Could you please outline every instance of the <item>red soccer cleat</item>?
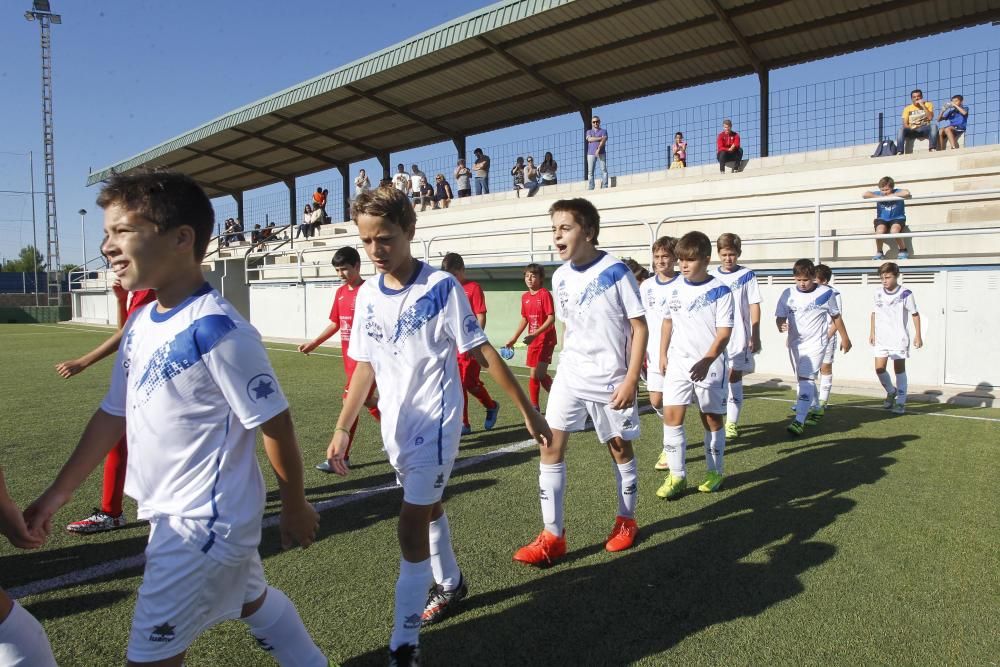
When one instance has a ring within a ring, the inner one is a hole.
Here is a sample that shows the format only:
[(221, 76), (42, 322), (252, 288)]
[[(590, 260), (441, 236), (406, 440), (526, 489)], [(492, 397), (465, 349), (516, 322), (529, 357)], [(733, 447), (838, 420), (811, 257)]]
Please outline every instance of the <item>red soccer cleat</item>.
[(531, 565), (542, 566), (549, 566), (566, 554), (565, 530), (562, 537), (558, 537), (544, 529), (532, 543), (521, 548), (514, 554), (513, 560)]
[(616, 552), (625, 550), (632, 547), (638, 535), (638, 527), (634, 519), (618, 516), (613, 529), (606, 543), (606, 549), (610, 552)]

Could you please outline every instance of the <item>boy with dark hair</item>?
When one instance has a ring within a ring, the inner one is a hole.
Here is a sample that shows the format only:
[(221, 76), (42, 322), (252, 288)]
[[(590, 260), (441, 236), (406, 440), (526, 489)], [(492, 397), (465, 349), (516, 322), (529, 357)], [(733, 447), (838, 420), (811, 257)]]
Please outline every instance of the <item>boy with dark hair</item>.
[(798, 397), (794, 419), (787, 427), (788, 432), (796, 437), (802, 434), (806, 423), (818, 424), (818, 415), (810, 414), (816, 392), (816, 377), (819, 372), (828, 341), (828, 331), (831, 326), (841, 335), (841, 349), (845, 354), (851, 349), (852, 345), (842, 320), (838, 303), (831, 288), (815, 282), (816, 272), (812, 260), (800, 259), (793, 266), (793, 276), (797, 286), (785, 289), (776, 305), (776, 324), (779, 332), (788, 333), (788, 346), (791, 363), (798, 381)]
[(64, 505), (127, 427), (130, 451), (125, 491), (139, 502), (139, 517), (151, 521), (143, 581), (139, 590), (127, 653), (129, 665), (152, 662), (169, 667), (182, 665), (187, 648), (199, 634), (224, 619), (241, 618), (280, 665), (328, 665), (327, 661), (309, 636), (289, 598), (266, 583), (258, 550), (266, 491), (256, 457), (256, 428), (262, 431), (265, 450), (277, 476), (281, 501), (281, 543), (309, 545), (315, 538), (319, 516), (305, 498), (301, 460), (288, 407), (256, 331), (203, 278), (201, 266), (213, 225), (213, 211), (207, 196), (190, 177), (174, 172), (146, 172), (111, 177), (96, 200), (105, 211), (103, 251), (125, 290), (155, 289), (158, 301), (136, 312), (126, 325), (109, 392), (88, 425), (76, 449), (49, 488), (24, 512), (32, 531), (47, 534), (52, 515)]
[(526, 327), (529, 334), (524, 338), (524, 343), (528, 345), (526, 364), (530, 370), (529, 385), (529, 397), (534, 408), (540, 411), (540, 390), (543, 386), (548, 393), (551, 389), (553, 379), (547, 372), (557, 341), (555, 326), (555, 315), (553, 298), (548, 290), (544, 288), (545, 271), (543, 265), (532, 263), (525, 268), (524, 280), (528, 290), (521, 296), (521, 320), (515, 333), (504, 346), (511, 349)]
[[(827, 333), (828, 341), (824, 353), (820, 370), (820, 378), (818, 396), (814, 404), (813, 411), (817, 416), (822, 417), (828, 404), (833, 384), (833, 363), (837, 347), (839, 342), (836, 330), (831, 319)], [(828, 286), (833, 275), (831, 268), (824, 264), (817, 264), (816, 269), (816, 283)], [(843, 319), (843, 309), (841, 293), (835, 288), (831, 287), (837, 307)]]
[(532, 437), (546, 445), (552, 434), (486, 337), (455, 278), (412, 257), (410, 249), (415, 230), (416, 214), (404, 192), (382, 188), (359, 195), (352, 204), (352, 216), (367, 254), (381, 275), (360, 287), (356, 307), (363, 319), (352, 330), (351, 349), (358, 366), (327, 452), (335, 473), (347, 475), (344, 454), (350, 442), (348, 426), (357, 418), (368, 386), (379, 378), (383, 443), (404, 493), (397, 531), (402, 555), (396, 588), (394, 626), (389, 645), (391, 665), (419, 665), (418, 639), (420, 626), (441, 620), (467, 594), (467, 585), (456, 561), (442, 498), (460, 443), (462, 393), (456, 352), (472, 352), (517, 406)]
[[(912, 291), (898, 285), (899, 267), (895, 263), (887, 262), (878, 267), (881, 286), (876, 290), (871, 318), (869, 342), (874, 348), (876, 374), (887, 395), (882, 407), (898, 414), (904, 414), (908, 385), (905, 364), (909, 354), (910, 337), (908, 327), (907, 314), (911, 315), (914, 325), (913, 346), (918, 349), (923, 346), (920, 317)], [(895, 388), (886, 369), (889, 357), (893, 359), (896, 382)]]
[[(500, 406), (491, 396), (480, 378), (481, 367), (475, 356), (467, 352), (459, 352), (458, 357), (459, 372), (464, 393), (464, 402), (462, 435), (472, 434), (468, 413), (468, 394), (472, 394), (486, 410), (484, 429), (491, 430), (496, 424)], [(459, 282), (467, 297), (480, 329), (485, 329), (487, 311), (484, 292), (478, 282), (465, 279), (465, 267), (463, 258), (457, 253), (447, 253), (442, 260), (441, 269), (453, 275)]]
[[(895, 199), (880, 201), (876, 203), (877, 215), (874, 221), (875, 235), (890, 233), (894, 234), (901, 233), (906, 223), (905, 206), (904, 200), (912, 196), (908, 190), (895, 187), (895, 182), (891, 177), (886, 176), (878, 181), (878, 191), (866, 191), (861, 196), (866, 199), (881, 197), (891, 197)], [(908, 259), (905, 238), (896, 238), (899, 259)], [(880, 261), (884, 256), (882, 250), (883, 240), (875, 239), (877, 253), (871, 259)]]
[[(675, 250), (678, 239), (663, 235), (652, 244), (652, 254), (654, 273), (652, 279), (644, 281), (640, 284), (640, 296), (645, 309), (645, 316), (649, 333), (646, 349), (646, 384), (651, 405), (662, 422), (663, 416), (663, 376), (660, 369), (660, 350), (662, 329), (664, 314), (668, 307), (671, 286), (679, 278), (674, 269), (676, 262)], [(661, 471), (669, 468), (665, 453), (661, 451), (654, 468)]]
[(616, 479), (618, 508), (615, 524), (604, 546), (611, 553), (631, 548), (639, 532), (634, 517), (638, 494), (638, 473), (632, 442), (639, 437), (640, 425), (636, 394), (648, 334), (635, 277), (623, 262), (597, 248), (600, 225), (599, 212), (588, 200), (578, 199), (556, 201), (549, 210), (553, 226), (554, 244), (564, 264), (555, 271), (552, 281), (556, 297), (555, 315), (566, 325), (559, 367), (547, 405), (547, 420), (552, 430), (552, 441), (540, 447), (539, 483), (543, 529), (535, 540), (517, 551), (513, 559), (531, 565), (549, 565), (567, 553), (563, 516), (566, 481), (565, 454), (570, 433), (583, 430), (588, 416), (592, 419), (599, 441), (607, 446), (613, 460)]
[(761, 350), (760, 334), (761, 300), (759, 288), (755, 273), (750, 269), (737, 263), (741, 253), (741, 239), (737, 234), (725, 233), (718, 238), (716, 245), (721, 264), (710, 273), (731, 289), (734, 303), (734, 326), (727, 346), (728, 366), (728, 396), (726, 425), (726, 439), (731, 440), (739, 437), (738, 424), (743, 402), (743, 375), (755, 371), (754, 355)]
[(684, 279), (671, 284), (663, 321), (660, 349), (660, 371), (663, 376), (663, 449), (670, 473), (656, 493), (658, 497), (670, 500), (678, 498), (686, 488), (686, 436), (683, 424), (687, 405), (697, 399), (704, 429), (704, 446), (707, 470), (705, 481), (698, 487), (699, 491), (709, 493), (718, 490), (724, 478), (723, 460), (725, 443), (723, 423), (727, 393), (727, 359), (726, 348), (733, 326), (734, 310), (731, 289), (707, 272), (712, 252), (711, 240), (702, 232), (688, 232), (676, 243), (675, 251)]
[(958, 138), (966, 132), (967, 127), (969, 110), (963, 103), (964, 99), (962, 95), (953, 95), (949, 103), (945, 104), (938, 118), (938, 123), (948, 123), (939, 128), (938, 146), (939, 150), (945, 150), (950, 143), (952, 149), (958, 149)]
[[(332, 262), (338, 277), (343, 283), (335, 292), (329, 316), (330, 323), (315, 339), (298, 347), (299, 352), (308, 355), (339, 331), (341, 339), (341, 350), (347, 382), (342, 396), (346, 397), (356, 365), (349, 352), (349, 345), (355, 310), (355, 306), (358, 290), (364, 282), (360, 272), (360, 256), (356, 249), (348, 245), (339, 249), (334, 255)], [(372, 384), (364, 404), (374, 419), (379, 422), (381, 417), (374, 394), (377, 387)], [(327, 459), (314, 466), (318, 470), (328, 473), (332, 472)], [(358, 423), (357, 419), (350, 427), (350, 439), (352, 444)], [(345, 454), (345, 460), (349, 460), (350, 444)]]

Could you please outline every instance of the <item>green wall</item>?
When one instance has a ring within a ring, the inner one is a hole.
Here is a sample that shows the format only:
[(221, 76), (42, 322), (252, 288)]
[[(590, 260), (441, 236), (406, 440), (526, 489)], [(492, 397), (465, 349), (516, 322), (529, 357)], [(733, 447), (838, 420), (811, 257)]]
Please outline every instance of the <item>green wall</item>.
[[(523, 280), (478, 278), (474, 276), (470, 277), (480, 284), (485, 292), (487, 305), (487, 321), (486, 332), (492, 345), (499, 348), (510, 338), (520, 321), (521, 296), (527, 289)], [(526, 349), (515, 349), (515, 357), (507, 363), (513, 366), (525, 367)], [(559, 343), (553, 356), (553, 366), (557, 363), (562, 341), (562, 325), (557, 323), (557, 331), (559, 338)], [(551, 291), (549, 277), (546, 276), (545, 287)]]

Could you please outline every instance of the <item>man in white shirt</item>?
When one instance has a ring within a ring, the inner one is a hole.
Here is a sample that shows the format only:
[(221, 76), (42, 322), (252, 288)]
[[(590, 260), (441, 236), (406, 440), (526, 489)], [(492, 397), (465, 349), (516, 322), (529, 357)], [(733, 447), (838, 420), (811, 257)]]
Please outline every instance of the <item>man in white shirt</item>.
[(405, 170), (405, 166), (401, 163), (397, 165), (397, 173), (393, 175), (392, 181), (395, 188), (408, 196), (411, 191), (411, 180), (410, 175)]

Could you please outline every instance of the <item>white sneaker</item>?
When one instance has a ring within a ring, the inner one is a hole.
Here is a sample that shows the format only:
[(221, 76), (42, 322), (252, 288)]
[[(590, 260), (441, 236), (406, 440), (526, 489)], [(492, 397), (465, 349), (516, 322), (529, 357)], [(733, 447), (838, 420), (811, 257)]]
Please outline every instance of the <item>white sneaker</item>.
[(902, 415), (905, 414), (905, 405), (896, 403), (891, 409), (891, 412), (898, 415)]
[(894, 390), (886, 395), (885, 399), (883, 403), (883, 408), (887, 410), (892, 410), (895, 405), (895, 399), (898, 391)]

